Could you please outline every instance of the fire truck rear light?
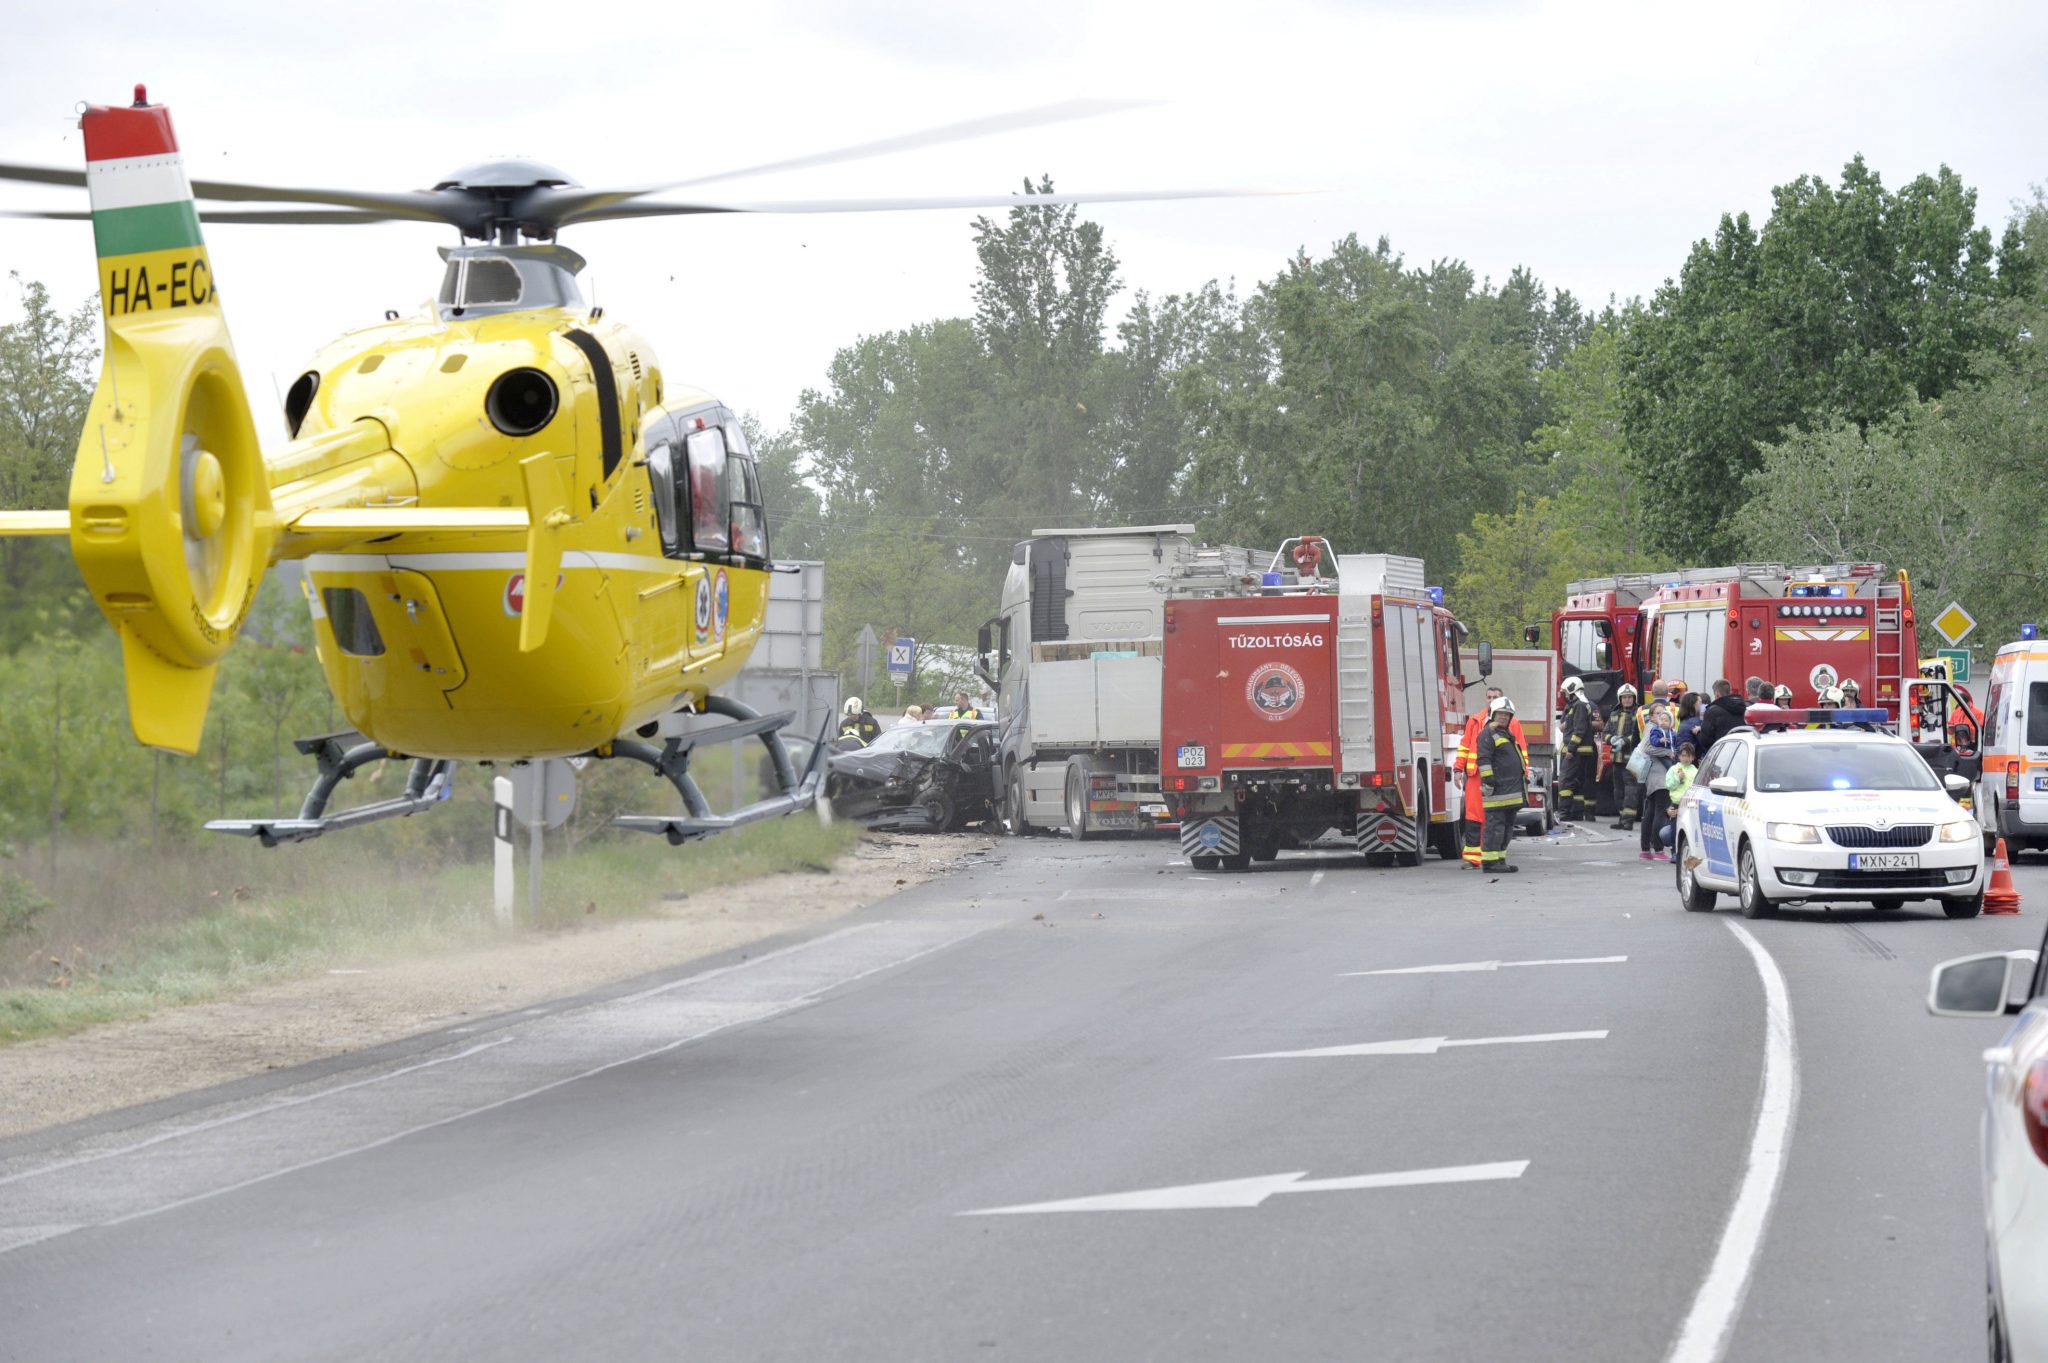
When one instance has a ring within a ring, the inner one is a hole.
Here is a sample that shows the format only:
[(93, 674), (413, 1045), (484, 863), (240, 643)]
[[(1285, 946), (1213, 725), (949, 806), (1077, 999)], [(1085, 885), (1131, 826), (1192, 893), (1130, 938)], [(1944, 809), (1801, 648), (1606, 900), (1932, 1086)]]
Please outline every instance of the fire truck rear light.
[(1369, 774), (1367, 784), (1374, 788), (1383, 788), (1393, 784), (1393, 772), (1376, 771)]
[(2037, 1158), (2048, 1164), (2048, 1057), (2035, 1062), (2028, 1070), (2022, 1087), (2021, 1100), (2023, 1123), (2031, 1146)]

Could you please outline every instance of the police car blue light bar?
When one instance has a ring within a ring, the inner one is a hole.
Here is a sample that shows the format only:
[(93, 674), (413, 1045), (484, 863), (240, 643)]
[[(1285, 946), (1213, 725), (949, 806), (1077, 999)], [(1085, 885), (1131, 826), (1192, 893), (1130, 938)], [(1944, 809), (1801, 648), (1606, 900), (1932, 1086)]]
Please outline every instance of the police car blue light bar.
[(1883, 708), (1804, 709), (1754, 704), (1744, 711), (1744, 722), (1755, 729), (1784, 728), (1884, 726), (1891, 722), (1889, 713)]

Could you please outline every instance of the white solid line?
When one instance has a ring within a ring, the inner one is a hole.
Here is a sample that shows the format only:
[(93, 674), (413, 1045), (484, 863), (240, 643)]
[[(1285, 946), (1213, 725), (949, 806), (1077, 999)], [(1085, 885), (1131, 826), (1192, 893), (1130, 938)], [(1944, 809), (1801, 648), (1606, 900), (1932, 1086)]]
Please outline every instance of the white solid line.
[(1789, 1149), (1799, 1087), (1793, 1020), (1785, 980), (1766, 948), (1737, 922), (1722, 920), (1749, 953), (1762, 982), (1766, 1006), (1764, 1069), (1754, 1128), (1744, 1176), (1710, 1268), (1667, 1358), (1667, 1363), (1716, 1363), (1723, 1356), (1753, 1273)]
[[(387, 1146), (404, 1139), (511, 1105), (581, 1080), (673, 1051), (692, 1042), (732, 1028), (768, 1020), (816, 1002), (823, 994), (947, 949), (987, 930), (978, 926), (964, 934), (828, 984), (819, 993), (798, 997), (774, 1012), (720, 1023), (636, 1054), (536, 1086), (519, 1093), (345, 1149), (170, 1202), (92, 1224), (96, 1226), (121, 1225), (251, 1187), (287, 1175)], [(720, 976), (753, 964), (789, 954), (859, 930), (884, 925), (878, 922), (856, 926), (683, 979), (591, 1006), (595, 1008), (651, 997), (690, 982)], [(309, 1101), (340, 1089), (330, 1089), (297, 1101)], [(186, 1134), (183, 1130), (162, 1137)], [(481, 1046), (461, 1054), (474, 1054)]]
[(1478, 1038), (1461, 1040), (1442, 1037), (1427, 1037), (1309, 1049), (1227, 1056), (1222, 1059), (1299, 1058), (1326, 1058), (1383, 1055), (1434, 1055), (1443, 1049), (1469, 1047), (1605, 1039), (1609, 1031), (1602, 1030)]
[(1489, 972), (1502, 969), (1566, 965), (1624, 963), (1629, 959), (1624, 955), (1587, 958), (1565, 958), (1522, 961), (1482, 961), (1341, 973), (1339, 977), (1356, 977), (1436, 973)]
[(367, 1078), (323, 1088), (315, 1092), (282, 1099), (227, 1116), (175, 1128), (127, 1145), (31, 1168), (0, 1177), (0, 1186), (132, 1153), (159, 1144), (298, 1106), (472, 1056), (514, 1040), (516, 1036), (505, 1036), (447, 1055), (404, 1066)]

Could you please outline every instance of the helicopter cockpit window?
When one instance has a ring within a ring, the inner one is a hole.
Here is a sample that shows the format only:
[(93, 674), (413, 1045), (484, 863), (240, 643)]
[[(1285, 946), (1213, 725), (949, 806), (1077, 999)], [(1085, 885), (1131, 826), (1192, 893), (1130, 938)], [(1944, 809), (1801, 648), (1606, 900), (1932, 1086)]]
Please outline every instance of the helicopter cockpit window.
[(322, 601), (338, 647), (343, 654), (358, 657), (375, 657), (384, 654), (385, 646), (371, 612), (368, 600), (361, 591), (353, 588), (328, 587), (321, 590)]
[(734, 495), (731, 504), (731, 542), (735, 552), (750, 557), (764, 559), (768, 557), (767, 533), (757, 466), (752, 459), (735, 456), (729, 460), (728, 480)]
[(678, 513), (678, 492), (674, 449), (664, 434), (659, 443), (650, 447), (646, 459), (652, 498), (664, 554), (672, 556), (681, 553), (685, 547), (682, 541), (682, 519)]
[(693, 546), (700, 552), (727, 552), (732, 548), (727, 507), (731, 499), (727, 454), (721, 431), (713, 427), (690, 432), (685, 441), (689, 468)]

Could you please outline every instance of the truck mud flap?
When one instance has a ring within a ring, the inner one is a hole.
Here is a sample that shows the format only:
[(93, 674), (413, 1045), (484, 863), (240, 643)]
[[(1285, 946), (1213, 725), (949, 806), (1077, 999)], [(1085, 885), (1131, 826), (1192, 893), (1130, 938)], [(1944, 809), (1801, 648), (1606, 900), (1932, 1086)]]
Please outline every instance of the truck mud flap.
[(1357, 849), (1361, 854), (1382, 853), (1418, 853), (1414, 820), (1397, 812), (1361, 811), (1356, 815), (1355, 832)]
[(1180, 835), (1181, 852), (1188, 857), (1237, 855), (1240, 851), (1240, 820), (1234, 815), (1190, 816), (1181, 824)]

